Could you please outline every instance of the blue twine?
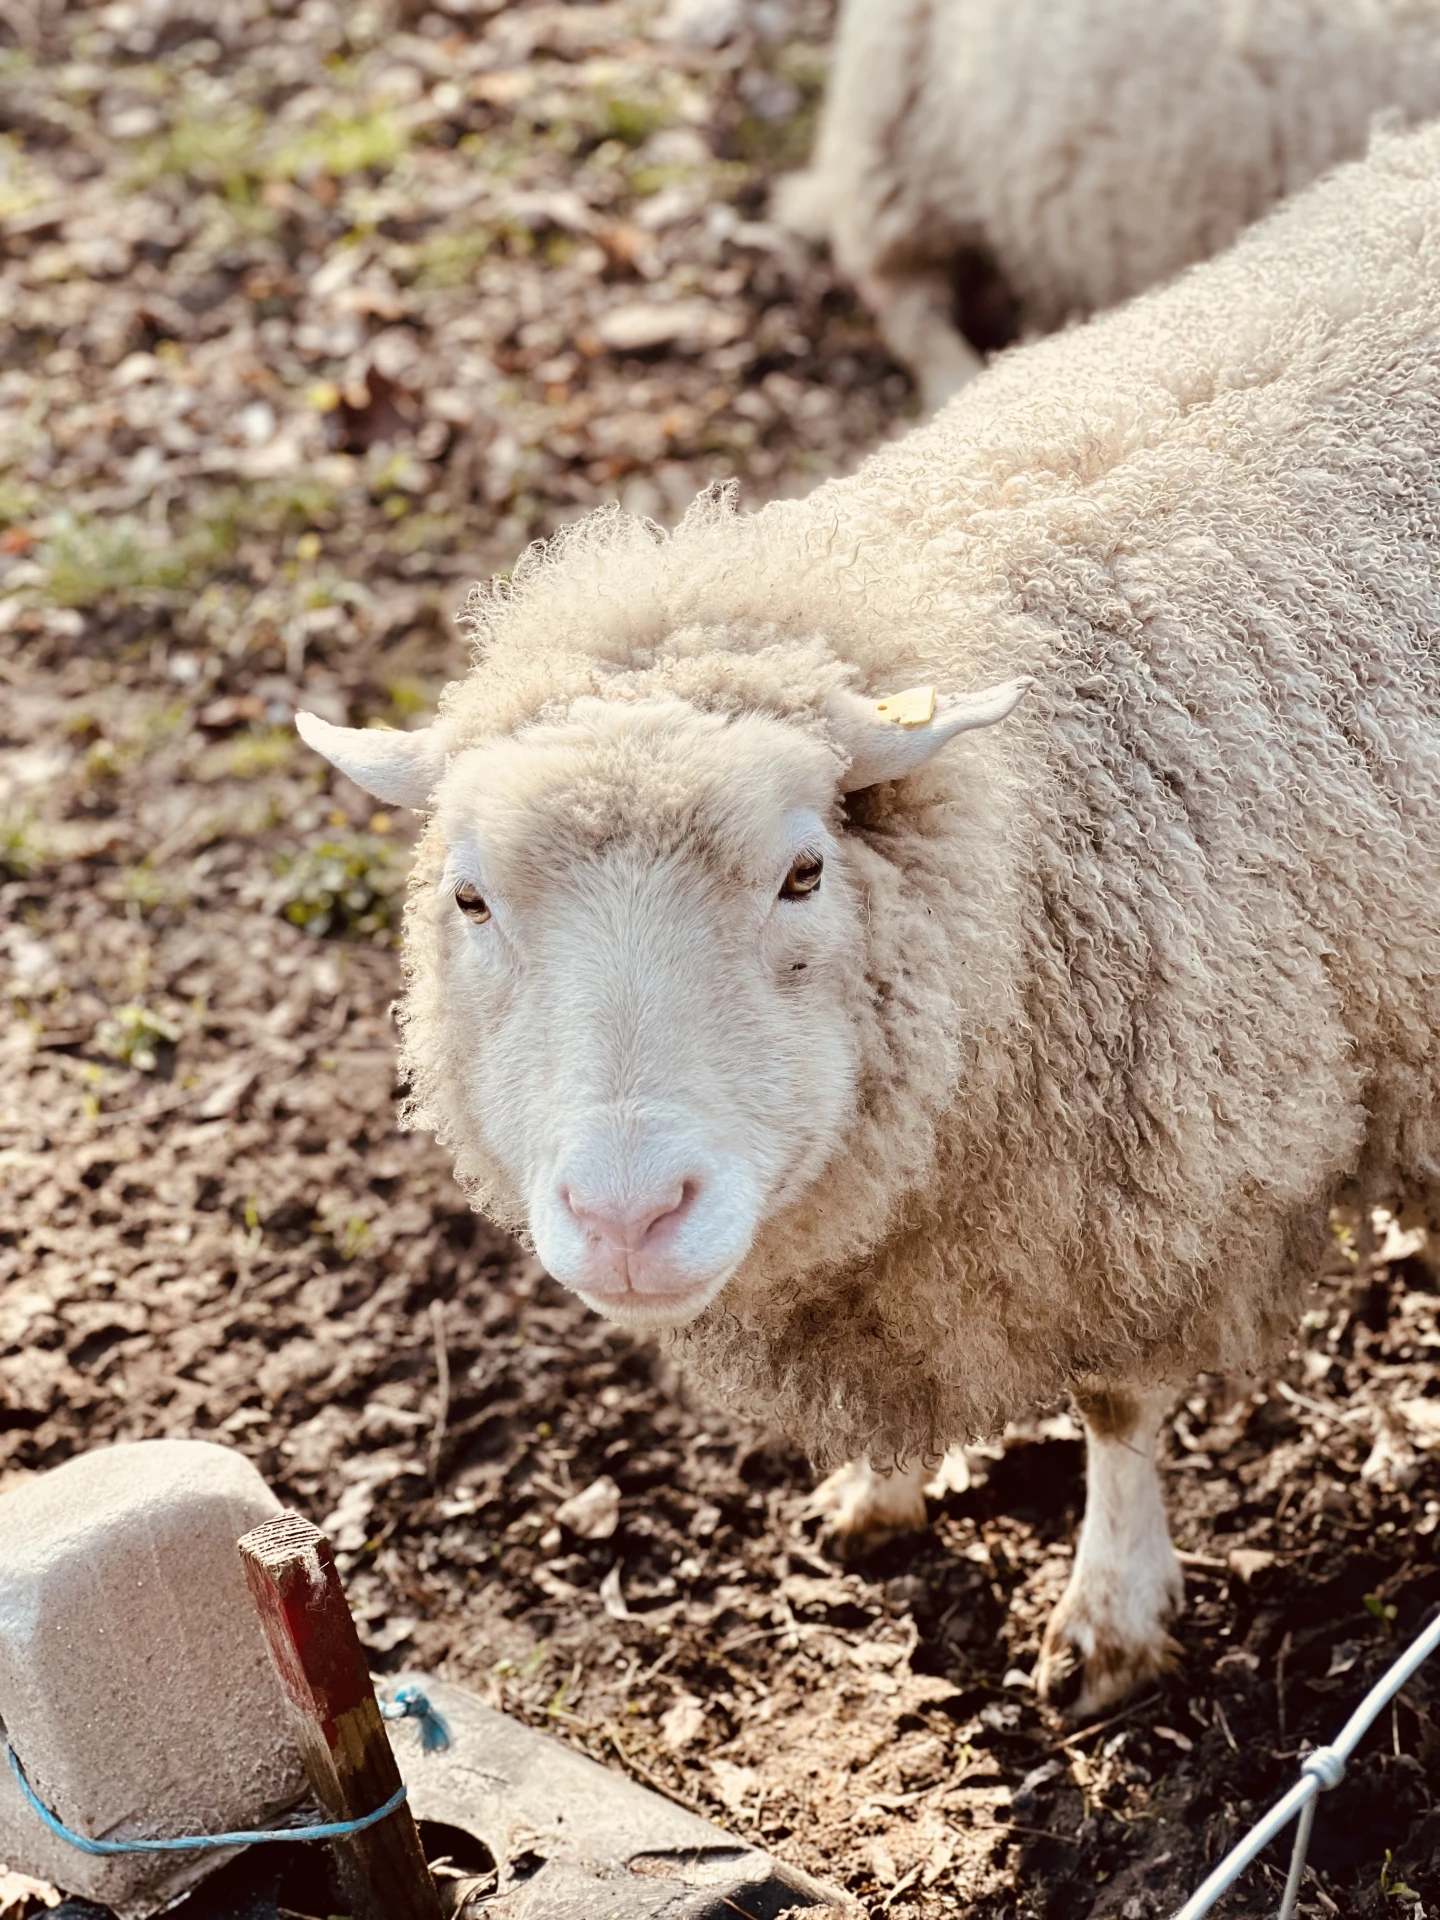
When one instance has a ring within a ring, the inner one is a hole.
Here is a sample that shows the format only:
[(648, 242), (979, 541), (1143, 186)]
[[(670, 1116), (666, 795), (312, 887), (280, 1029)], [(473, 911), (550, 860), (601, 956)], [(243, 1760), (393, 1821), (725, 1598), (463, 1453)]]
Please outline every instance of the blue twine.
[(381, 1807), (355, 1820), (293, 1827), (241, 1831), (167, 1839), (135, 1840), (98, 1840), (81, 1835), (64, 1825), (39, 1798), (27, 1778), (17, 1754), (7, 1740), (6, 1747), (9, 1764), (26, 1802), (51, 1832), (70, 1845), (89, 1855), (115, 1855), (166, 1852), (186, 1852), (282, 1841), (332, 1840), (353, 1836), (375, 1825), (397, 1810), (407, 1798), (407, 1788), (403, 1783)]
[(426, 1695), (415, 1685), (407, 1685), (397, 1690), (393, 1702), (381, 1703), (380, 1711), (385, 1720), (417, 1719), (422, 1752), (431, 1753), (448, 1749), (451, 1739), (448, 1723), (430, 1704)]
[[(185, 1852), (290, 1840), (301, 1841), (342, 1839), (363, 1832), (395, 1812), (407, 1799), (407, 1788), (403, 1783), (383, 1805), (367, 1815), (348, 1821), (151, 1840), (98, 1840), (76, 1833), (57, 1818), (35, 1792), (12, 1745), (5, 1741), (10, 1768), (28, 1805), (53, 1834), (88, 1855), (114, 1855), (159, 1852)], [(419, 1687), (408, 1685), (399, 1689), (393, 1702), (379, 1703), (382, 1716), (385, 1720), (416, 1719), (423, 1752), (434, 1753), (450, 1746), (449, 1727)]]

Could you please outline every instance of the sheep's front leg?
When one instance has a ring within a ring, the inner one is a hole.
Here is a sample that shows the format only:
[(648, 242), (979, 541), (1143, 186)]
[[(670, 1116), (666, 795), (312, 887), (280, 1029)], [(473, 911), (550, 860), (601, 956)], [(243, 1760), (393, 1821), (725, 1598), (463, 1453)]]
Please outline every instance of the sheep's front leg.
[(871, 276), (862, 285), (862, 293), (875, 314), (887, 348), (913, 373), (926, 413), (936, 411), (983, 369), (983, 361), (954, 324), (954, 292), (946, 275), (933, 273), (889, 277)]
[(1086, 1431), (1087, 1465), (1086, 1508), (1070, 1582), (1047, 1627), (1035, 1681), (1041, 1697), (1080, 1716), (1090, 1716), (1166, 1670), (1178, 1652), (1165, 1627), (1183, 1603), (1183, 1578), (1169, 1535), (1153, 1450), (1171, 1395), (1101, 1387), (1075, 1395)]
[(828, 1550), (842, 1560), (857, 1559), (903, 1533), (921, 1530), (928, 1524), (924, 1489), (930, 1474), (918, 1461), (898, 1471), (876, 1471), (864, 1459), (848, 1463), (831, 1474), (814, 1491), (807, 1512), (822, 1517), (821, 1538)]

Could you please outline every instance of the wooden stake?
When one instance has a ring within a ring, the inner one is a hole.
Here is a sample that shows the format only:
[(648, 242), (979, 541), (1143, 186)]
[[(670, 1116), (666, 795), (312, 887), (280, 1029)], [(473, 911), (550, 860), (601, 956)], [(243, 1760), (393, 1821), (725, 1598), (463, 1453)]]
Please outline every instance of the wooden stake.
[[(277, 1672), (296, 1715), (303, 1761), (310, 1784), (330, 1817), (338, 1822), (360, 1818), (383, 1805), (401, 1785), (401, 1777), (375, 1697), (366, 1662), (326, 1536), (301, 1515), (287, 1510), (241, 1537), (237, 1546)], [(362, 1833), (334, 1843), (343, 1886), (354, 1920), (441, 1920), (441, 1906), (407, 1802)]]

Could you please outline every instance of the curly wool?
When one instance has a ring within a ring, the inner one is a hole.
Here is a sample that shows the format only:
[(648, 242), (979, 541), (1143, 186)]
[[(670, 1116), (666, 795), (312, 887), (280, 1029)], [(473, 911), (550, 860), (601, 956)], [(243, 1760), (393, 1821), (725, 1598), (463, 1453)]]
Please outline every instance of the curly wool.
[(1122, 302), (1230, 244), (1243, 228), (1336, 163), (1362, 154), (1374, 115), (1390, 109), (1412, 124), (1440, 112), (1440, 2), (1421, 0), (1052, 0), (846, 0), (812, 169), (787, 183), (782, 209), (793, 224), (831, 242), (841, 269), (858, 280), (948, 264), (967, 246), (989, 252), (1032, 326), (1043, 329)]
[[(864, 1058), (861, 1104), (842, 1151), (808, 1193), (771, 1221), (717, 1303), (681, 1337), (687, 1361), (747, 1410), (787, 1426), (820, 1461), (933, 1454), (1092, 1374), (1139, 1384), (1204, 1368), (1248, 1370), (1292, 1319), (1338, 1196), (1440, 1195), (1440, 660), (1440, 130), (1379, 138), (1371, 155), (1290, 203), (1223, 257), (1115, 315), (1005, 357), (929, 427), (878, 453), (854, 476), (745, 517), (710, 495), (671, 537), (615, 514), (599, 514), (523, 560), (509, 584), (475, 598), (476, 668), (447, 691), (437, 726), (452, 749), (506, 733), (587, 693), (625, 701), (663, 689), (715, 710), (763, 709), (821, 733), (837, 685), (885, 691), (925, 678), (957, 691), (1028, 672), (1039, 686), (1008, 723), (972, 736), (905, 781), (852, 797), (847, 838), (869, 904), (854, 1005)], [(445, 985), (444, 933), (420, 885), (409, 917), (405, 1052), (420, 1115), (441, 1131), (477, 1204), (524, 1225), (469, 1121)], [(445, 855), (432, 826), (416, 869), (433, 880)]]

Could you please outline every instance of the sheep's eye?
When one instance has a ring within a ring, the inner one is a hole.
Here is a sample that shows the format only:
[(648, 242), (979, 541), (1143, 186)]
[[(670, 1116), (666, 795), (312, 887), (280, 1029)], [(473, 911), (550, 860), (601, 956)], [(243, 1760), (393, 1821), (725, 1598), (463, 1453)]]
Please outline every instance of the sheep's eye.
[(490, 909), (477, 888), (469, 882), (457, 886), (455, 893), (455, 901), (462, 914), (473, 923), (478, 925), (486, 922), (491, 918)]
[(816, 892), (820, 884), (824, 863), (819, 855), (805, 854), (796, 860), (791, 866), (780, 891), (780, 898), (793, 900), (808, 898)]

